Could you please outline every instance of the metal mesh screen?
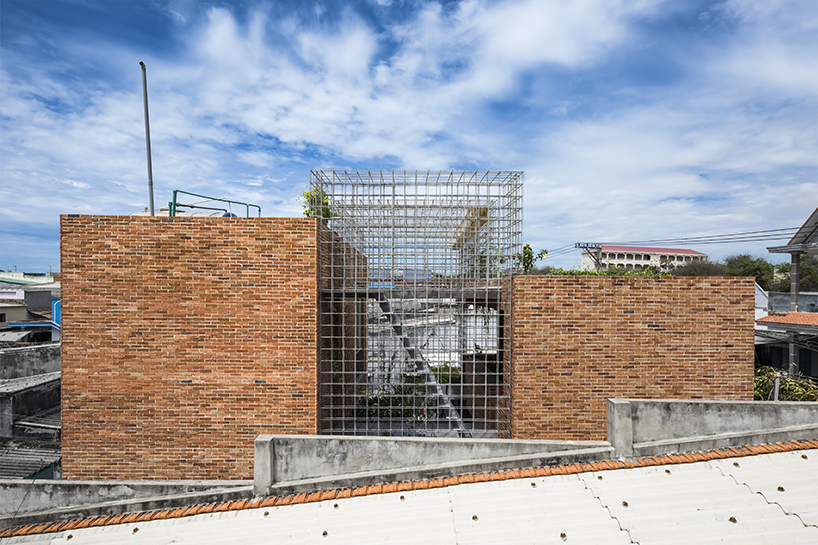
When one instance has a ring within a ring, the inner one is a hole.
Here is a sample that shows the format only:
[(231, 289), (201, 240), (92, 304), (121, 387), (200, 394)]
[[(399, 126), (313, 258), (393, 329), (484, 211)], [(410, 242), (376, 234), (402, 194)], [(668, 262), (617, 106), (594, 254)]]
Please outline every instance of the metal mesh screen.
[(519, 265), (522, 235), (522, 172), (402, 171), (312, 171), (307, 214), (321, 219), (319, 341), (319, 428), (322, 433), (357, 435), (495, 437), (509, 437), (510, 377), (510, 275)]

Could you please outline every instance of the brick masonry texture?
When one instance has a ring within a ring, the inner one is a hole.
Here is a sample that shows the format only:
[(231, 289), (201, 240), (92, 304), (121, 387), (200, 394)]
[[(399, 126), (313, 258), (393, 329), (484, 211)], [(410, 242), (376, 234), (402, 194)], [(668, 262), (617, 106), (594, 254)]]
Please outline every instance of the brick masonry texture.
[(754, 278), (696, 277), (515, 276), (513, 280), (512, 436), (521, 439), (606, 440), (606, 397), (687, 399), (753, 400), (753, 350)]
[(62, 466), (64, 479), (252, 479), (253, 439), (261, 433), (311, 434), (317, 432), (317, 367), (319, 230), (326, 228), (315, 219), (245, 218), (161, 218), (114, 216), (61, 216), (63, 324), (62, 339)]

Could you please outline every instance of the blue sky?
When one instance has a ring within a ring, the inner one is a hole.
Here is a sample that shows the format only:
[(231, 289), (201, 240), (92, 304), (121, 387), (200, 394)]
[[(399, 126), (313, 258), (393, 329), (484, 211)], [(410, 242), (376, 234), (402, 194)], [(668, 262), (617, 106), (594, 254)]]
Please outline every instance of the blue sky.
[[(33, 1), (2, 0), (0, 16), (0, 269), (38, 271), (59, 268), (59, 213), (133, 214), (148, 205), (140, 61), (147, 63), (156, 203), (165, 204), (174, 188), (257, 203), (268, 216), (298, 216), (310, 169), (478, 169), (525, 170), (525, 240), (537, 248), (555, 249), (577, 241), (620, 242), (798, 227), (818, 205), (818, 1), (596, 1), (416, 2), (389, 0), (353, 2)], [(717, 258), (748, 252), (778, 261), (764, 249), (787, 240), (692, 247)], [(579, 263), (578, 252), (549, 260), (545, 264), (571, 266)]]

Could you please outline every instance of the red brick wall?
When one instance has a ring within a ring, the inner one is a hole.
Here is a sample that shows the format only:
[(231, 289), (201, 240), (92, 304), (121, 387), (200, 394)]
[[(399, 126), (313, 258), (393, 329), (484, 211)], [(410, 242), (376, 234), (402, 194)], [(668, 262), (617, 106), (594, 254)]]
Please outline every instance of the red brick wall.
[(62, 470), (67, 479), (121, 478), (140, 479), (239, 479), (252, 477), (253, 439), (260, 433), (316, 433), (317, 427), (317, 220), (262, 218), (162, 218), (106, 216), (62, 216), (61, 221), (62, 285)]
[(754, 284), (753, 278), (667, 277), (515, 276), (513, 281), (512, 434), (517, 439), (605, 440), (606, 436), (606, 397), (752, 400)]

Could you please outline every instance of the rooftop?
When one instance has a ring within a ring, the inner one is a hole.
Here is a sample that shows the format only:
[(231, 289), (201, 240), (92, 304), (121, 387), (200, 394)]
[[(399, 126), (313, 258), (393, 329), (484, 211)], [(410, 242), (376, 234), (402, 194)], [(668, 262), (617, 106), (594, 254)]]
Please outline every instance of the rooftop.
[(315, 492), (43, 524), (0, 530), (7, 543), (45, 543), (72, 539), (72, 543), (110, 543), (127, 539), (129, 543), (258, 543), (319, 541), (329, 543), (403, 542), (408, 543), (620, 543), (661, 544), (712, 542), (731, 543), (818, 543), (818, 513), (813, 502), (818, 493), (818, 441), (797, 441), (783, 444), (732, 448), (703, 453), (657, 456), (627, 461), (609, 461), (506, 471)]
[(765, 324), (775, 323), (780, 324), (802, 325), (818, 327), (818, 313), (810, 312), (791, 312), (785, 315), (769, 315), (755, 321)]

